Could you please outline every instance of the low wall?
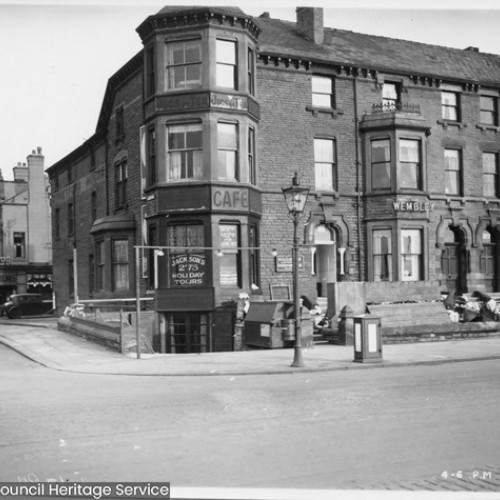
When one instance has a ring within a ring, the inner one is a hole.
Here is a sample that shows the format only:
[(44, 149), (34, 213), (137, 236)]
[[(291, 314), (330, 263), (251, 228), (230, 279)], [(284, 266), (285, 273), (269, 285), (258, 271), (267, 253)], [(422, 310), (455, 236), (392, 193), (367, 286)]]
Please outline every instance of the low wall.
[(392, 303), (414, 301), (437, 301), (441, 299), (439, 283), (435, 281), (417, 282), (346, 282), (329, 283), (329, 291), (328, 300), (334, 302), (334, 313), (337, 317), (344, 306), (349, 305), (352, 309), (355, 315), (367, 313), (366, 306), (371, 303)]
[[(83, 317), (77, 316), (64, 316), (58, 319), (57, 324), (59, 330), (80, 336), (94, 342), (104, 345), (124, 354), (137, 351), (136, 317), (135, 313), (124, 315), (122, 322), (115, 313), (102, 315), (108, 318), (106, 321), (92, 316)], [(156, 334), (156, 314), (151, 312), (141, 312), (139, 328), (140, 351), (143, 353), (149, 353), (153, 352), (153, 344)]]
[(57, 324), (58, 329), (65, 332), (77, 335), (100, 344), (122, 352), (122, 335), (120, 325), (106, 323), (92, 319), (64, 316), (58, 319)]

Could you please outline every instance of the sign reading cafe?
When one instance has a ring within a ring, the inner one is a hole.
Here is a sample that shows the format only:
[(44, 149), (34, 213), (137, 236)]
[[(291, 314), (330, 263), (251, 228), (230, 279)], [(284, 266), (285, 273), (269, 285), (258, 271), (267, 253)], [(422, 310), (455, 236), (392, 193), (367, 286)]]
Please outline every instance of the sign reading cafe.
[(172, 255), (170, 263), (171, 279), (173, 285), (182, 286), (200, 286), (205, 285), (206, 263), (205, 255), (191, 254), (182, 254), (180, 255)]

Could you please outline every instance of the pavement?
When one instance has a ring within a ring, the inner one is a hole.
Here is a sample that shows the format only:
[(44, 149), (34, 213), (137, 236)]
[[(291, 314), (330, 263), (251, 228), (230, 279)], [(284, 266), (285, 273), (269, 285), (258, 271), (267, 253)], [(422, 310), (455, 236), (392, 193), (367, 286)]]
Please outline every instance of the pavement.
[(247, 351), (194, 354), (141, 354), (139, 359), (136, 354), (123, 355), (111, 349), (80, 337), (57, 329), (56, 318), (38, 320), (0, 320), (0, 342), (40, 365), (57, 370), (76, 373), (147, 376), (227, 376), (281, 374), (289, 374), (341, 370), (359, 370), (377, 368), (387, 368), (457, 362), (500, 359), (500, 336), (476, 339), (436, 341), (405, 344), (384, 344), (381, 361), (366, 363), (354, 362), (354, 346), (339, 346), (328, 344), (315, 344), (312, 348), (302, 348), (304, 367), (291, 367), (294, 355), (294, 349), (251, 350)]

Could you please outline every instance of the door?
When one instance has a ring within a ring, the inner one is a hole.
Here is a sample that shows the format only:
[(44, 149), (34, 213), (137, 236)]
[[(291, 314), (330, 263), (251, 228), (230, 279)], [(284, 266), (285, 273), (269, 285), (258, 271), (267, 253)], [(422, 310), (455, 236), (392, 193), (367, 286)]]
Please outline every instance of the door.
[(482, 236), (483, 249), (480, 254), (480, 272), (484, 275), (485, 292), (493, 292), (497, 291), (498, 283), (497, 277), (498, 271), (498, 258), (497, 231), (484, 230)]
[(448, 292), (455, 291), (456, 296), (467, 292), (467, 264), (465, 244), (462, 233), (458, 230), (453, 230), (450, 228), (446, 234), (444, 250), (442, 256), (442, 271), (444, 275)]
[(180, 312), (176, 313), (167, 314), (167, 352), (172, 353), (201, 353), (210, 351), (210, 342), (208, 314), (193, 312)]

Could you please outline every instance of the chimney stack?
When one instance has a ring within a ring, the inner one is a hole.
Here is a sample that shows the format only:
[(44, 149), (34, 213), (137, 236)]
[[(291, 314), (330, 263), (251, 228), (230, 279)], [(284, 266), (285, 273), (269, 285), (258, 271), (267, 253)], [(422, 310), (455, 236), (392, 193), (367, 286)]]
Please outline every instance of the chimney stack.
[(298, 30), (308, 39), (317, 44), (322, 44), (324, 40), (324, 32), (323, 9), (324, 8), (296, 7), (297, 25)]

